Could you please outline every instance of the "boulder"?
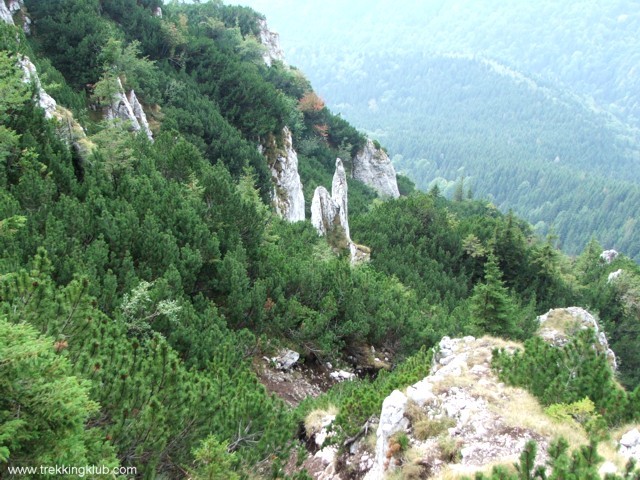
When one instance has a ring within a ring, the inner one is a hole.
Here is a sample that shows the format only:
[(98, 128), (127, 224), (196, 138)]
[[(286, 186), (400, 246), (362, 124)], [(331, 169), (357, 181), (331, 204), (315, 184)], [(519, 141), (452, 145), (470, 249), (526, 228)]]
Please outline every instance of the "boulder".
[(282, 350), (278, 356), (270, 358), (275, 364), (277, 369), (284, 370), (290, 370), (298, 361), (300, 357), (299, 353), (292, 350)]
[(619, 452), (625, 457), (630, 459), (632, 458), (639, 462), (640, 462), (640, 431), (637, 427), (629, 431), (622, 436), (619, 443)]
[(337, 371), (332, 372), (328, 375), (336, 381), (353, 380), (355, 378), (355, 374), (353, 373), (342, 370)]
[(352, 177), (364, 183), (374, 189), (380, 197), (387, 198), (398, 198), (400, 195), (398, 188), (395, 170), (391, 161), (385, 151), (377, 147), (372, 140), (368, 139), (363, 149), (359, 151), (352, 161)]

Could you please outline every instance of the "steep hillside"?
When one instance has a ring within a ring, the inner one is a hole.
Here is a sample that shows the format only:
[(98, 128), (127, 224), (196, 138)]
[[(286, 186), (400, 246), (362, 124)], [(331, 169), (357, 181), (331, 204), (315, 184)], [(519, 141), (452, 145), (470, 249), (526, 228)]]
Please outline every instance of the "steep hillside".
[[(428, 375), (434, 348), (445, 335), (492, 335), (525, 342), (537, 328), (536, 314), (564, 305), (589, 305), (599, 316), (620, 361), (619, 379), (630, 392), (638, 386), (640, 269), (631, 259), (593, 243), (576, 261), (561, 255), (551, 242), (536, 237), (527, 223), (484, 202), (465, 199), (451, 203), (436, 191), (417, 193), (407, 177), (397, 176), (385, 149), (328, 109), (299, 70), (285, 65), (277, 39), (261, 15), (247, 8), (213, 3), (163, 5), (159, 0), (59, 0), (0, 0), (0, 367), (0, 478), (60, 477), (59, 467), (100, 467), (102, 472), (74, 471), (89, 477), (224, 479), (257, 478), (308, 479), (302, 463), (308, 454), (304, 423), (310, 408), (337, 403), (335, 442), (346, 448), (390, 393)], [(636, 403), (629, 403), (609, 425), (638, 417)], [(601, 389), (610, 387), (612, 378), (600, 375), (592, 382)]]

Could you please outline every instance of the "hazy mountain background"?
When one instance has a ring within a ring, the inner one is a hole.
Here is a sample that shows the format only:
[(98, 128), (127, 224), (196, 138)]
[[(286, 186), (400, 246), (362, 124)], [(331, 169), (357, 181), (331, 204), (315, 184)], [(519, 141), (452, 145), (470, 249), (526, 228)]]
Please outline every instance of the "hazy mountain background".
[(639, 96), (640, 92), (640, 14), (634, 1), (577, 1), (569, 2), (421, 1), (393, 2), (337, 1), (249, 0), (242, 2), (267, 15), (270, 28), (279, 32), (287, 60), (305, 73), (330, 107), (386, 145), (397, 166), (425, 190), (436, 183), (451, 196), (456, 191), (490, 199), (502, 210), (512, 209), (529, 220), (540, 234), (557, 233), (561, 246), (570, 253), (578, 253), (593, 234), (607, 247), (622, 250), (639, 260), (640, 241), (637, 211), (640, 200)]

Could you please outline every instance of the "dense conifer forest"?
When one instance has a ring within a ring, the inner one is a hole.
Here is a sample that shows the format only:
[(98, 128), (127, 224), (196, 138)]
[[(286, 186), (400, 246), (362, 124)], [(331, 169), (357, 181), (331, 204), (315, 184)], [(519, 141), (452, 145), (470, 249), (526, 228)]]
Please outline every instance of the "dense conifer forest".
[[(314, 188), (330, 185), (337, 156), (349, 163), (365, 142), (364, 134), (324, 105), (302, 72), (279, 61), (266, 66), (259, 37), (260, 14), (248, 8), (209, 2), (165, 5), (159, 0), (26, 0), (11, 24), (0, 23), (0, 478), (15, 478), (13, 467), (57, 464), (135, 467), (138, 478), (238, 479), (243, 478), (309, 478), (302, 469), (284, 468), (304, 452), (300, 431), (309, 412), (329, 403), (340, 409), (333, 427), (336, 446), (356, 434), (389, 394), (428, 375), (434, 347), (443, 336), (490, 335), (526, 342), (521, 358), (499, 353), (495, 366), (509, 383), (526, 387), (545, 404), (571, 403), (589, 396), (602, 420), (594, 434), (640, 418), (640, 267), (624, 253), (607, 263), (595, 238), (575, 257), (560, 253), (555, 236), (538, 236), (529, 223), (465, 192), (449, 200), (437, 186), (420, 193), (408, 177), (398, 175), (401, 199), (383, 199), (362, 182), (349, 178), (349, 217), (353, 241), (370, 249), (370, 261), (353, 266), (348, 253), (319, 236), (309, 220), (291, 223), (277, 216), (272, 205), (272, 176), (267, 158), (257, 148), (289, 127), (298, 153), (308, 218)], [(264, 387), (255, 364), (284, 348), (301, 352), (300, 364), (317, 369), (328, 363), (355, 368), (361, 351), (385, 351), (385, 364), (293, 407)], [(556, 358), (533, 339), (537, 316), (552, 308), (579, 305), (597, 314), (621, 365), (615, 378), (587, 335), (578, 337), (567, 354), (574, 375), (545, 367)], [(148, 116), (153, 138), (125, 123), (102, 115), (120, 89), (135, 91)], [(555, 454), (557, 471), (592, 472), (598, 463), (585, 451), (571, 455), (560, 441)], [(57, 100), (58, 113), (51, 119), (37, 101), (42, 89)], [(27, 57), (35, 64), (39, 80), (25, 81), (21, 62)], [(21, 21), (28, 14), (31, 34), (24, 34)], [(608, 275), (622, 269), (614, 282)]]

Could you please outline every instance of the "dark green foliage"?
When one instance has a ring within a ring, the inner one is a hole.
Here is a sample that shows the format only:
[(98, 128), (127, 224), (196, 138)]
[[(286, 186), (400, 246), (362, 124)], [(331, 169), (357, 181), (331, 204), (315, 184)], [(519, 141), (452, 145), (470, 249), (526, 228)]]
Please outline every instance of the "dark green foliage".
[[(570, 452), (568, 444), (565, 439), (561, 438), (551, 444), (548, 451), (549, 457), (546, 466), (535, 465), (535, 459), (537, 447), (534, 441), (528, 441), (520, 457), (520, 463), (514, 464), (515, 473), (503, 467), (494, 467), (490, 476), (480, 473), (475, 475), (475, 480), (559, 480), (563, 479), (588, 480), (597, 480), (601, 478), (598, 469), (604, 459), (597, 454), (597, 443), (593, 442)], [(635, 480), (640, 478), (640, 472), (635, 467), (635, 463), (632, 459), (628, 464), (624, 475), (606, 474), (605, 479), (610, 480)]]
[(517, 336), (517, 328), (515, 324), (515, 305), (501, 279), (501, 273), (496, 263), (496, 259), (493, 255), (489, 255), (485, 267), (484, 281), (475, 286), (470, 300), (473, 325), (481, 332), (485, 332), (495, 336), (510, 337)]
[[(90, 399), (90, 382), (74, 377), (70, 359), (62, 353), (67, 343), (63, 341), (54, 342), (53, 337), (39, 336), (34, 327), (26, 323), (13, 324), (0, 316), (0, 389), (3, 393), (0, 402), (0, 471), (7, 475), (6, 466), (29, 466), (47, 464), (53, 461), (69, 465), (83, 465), (90, 464), (116, 466), (117, 462), (111, 445), (104, 441), (104, 432), (99, 428), (85, 428), (90, 418), (95, 418), (99, 405)], [(3, 294), (3, 301), (7, 300)]]
[(229, 442), (242, 458), (257, 460), (282, 450), (291, 434), (291, 425), (281, 404), (267, 396), (251, 372), (238, 346), (242, 341), (222, 326), (216, 342), (207, 344), (208, 352), (206, 363), (198, 370), (188, 370), (175, 352), (161, 335), (153, 334), (144, 339), (128, 336), (124, 325), (105, 316), (95, 308), (95, 302), (87, 294), (89, 285), (86, 280), (75, 281), (63, 288), (56, 288), (45, 273), (51, 268), (45, 255), (41, 253), (34, 259), (33, 273), (19, 272), (4, 276), (2, 285), (3, 313), (12, 322), (28, 322), (55, 339), (58, 350), (64, 353), (73, 366), (73, 373), (90, 381), (82, 385), (91, 386), (91, 398), (99, 402), (102, 408), (90, 423), (101, 428), (114, 447), (122, 464), (138, 466), (138, 472), (170, 472), (190, 461), (191, 447), (211, 433)]
[(526, 388), (545, 405), (576, 402), (586, 397), (593, 401), (597, 411), (610, 426), (640, 419), (640, 408), (637, 400), (638, 390), (630, 394), (616, 385), (611, 367), (604, 352), (597, 348), (597, 342), (592, 330), (579, 331), (568, 344), (562, 347), (556, 347), (535, 336), (525, 342), (525, 349), (511, 354), (501, 351), (494, 352), (493, 366), (501, 378), (510, 384)]
[[(403, 199), (381, 203), (366, 185), (349, 180), (349, 210), (353, 240), (372, 248), (372, 262), (353, 267), (344, 256), (336, 255), (308, 222), (286, 223), (270, 213), (271, 171), (256, 146), (280, 135), (285, 124), (291, 128), (308, 206), (316, 185), (330, 185), (338, 155), (349, 169), (351, 157), (364, 145), (364, 135), (327, 109), (302, 74), (279, 63), (266, 68), (256, 38), (259, 15), (243, 7), (224, 6), (221, 2), (165, 5), (162, 19), (152, 14), (159, 0), (69, 1), (26, 1), (34, 20), (32, 37), (16, 36), (17, 27), (0, 26), (0, 45), (10, 53), (0, 55), (0, 294), (0, 350), (33, 352), (35, 361), (27, 365), (0, 362), (7, 371), (0, 379), (0, 416), (0, 462), (44, 462), (57, 447), (71, 445), (68, 461), (136, 466), (143, 477), (242, 478), (248, 474), (281, 476), (295, 432), (295, 421), (308, 410), (331, 402), (341, 408), (335, 424), (339, 440), (355, 435), (391, 391), (422, 379), (431, 368), (430, 348), (445, 334), (488, 333), (524, 338), (532, 334), (536, 311), (581, 300), (598, 308), (620, 350), (626, 378), (633, 382), (637, 355), (634, 321), (639, 311), (637, 272), (621, 259), (608, 267), (591, 263), (599, 254), (595, 245), (573, 266), (552, 243), (535, 239), (531, 228), (513, 215), (503, 215), (490, 204), (461, 197), (451, 203), (437, 192), (418, 194), (409, 178), (398, 176)], [(391, 354), (392, 372), (381, 371), (376, 378), (340, 384), (319, 399), (306, 401), (295, 414), (267, 393), (252, 370), (252, 361), (282, 345), (298, 350), (307, 363), (344, 360), (381, 347)], [(542, 376), (531, 379), (550, 402), (601, 394), (598, 410), (610, 420), (630, 418), (639, 394), (611, 394), (612, 375), (579, 343), (560, 357), (551, 350), (548, 360), (580, 366), (575, 380), (549, 365), (524, 360), (520, 364), (559, 375), (545, 386)], [(73, 112), (86, 129), (93, 151), (81, 158), (59, 137), (58, 125), (35, 106), (15, 64), (16, 49), (33, 57), (44, 87)], [(95, 105), (108, 103), (104, 91), (116, 77), (140, 93), (154, 130), (154, 143), (119, 126), (101, 122), (101, 112), (87, 109), (87, 97)], [(16, 422), (16, 402), (33, 403), (32, 388), (58, 385), (78, 401), (57, 412), (49, 403), (39, 404), (27, 423)], [(623, 266), (629, 277), (607, 286), (607, 273)]]

